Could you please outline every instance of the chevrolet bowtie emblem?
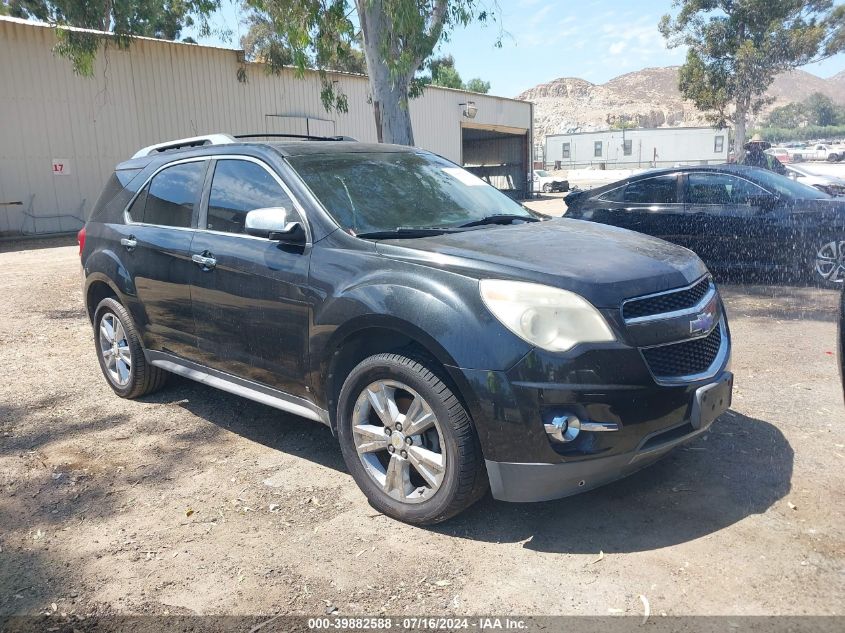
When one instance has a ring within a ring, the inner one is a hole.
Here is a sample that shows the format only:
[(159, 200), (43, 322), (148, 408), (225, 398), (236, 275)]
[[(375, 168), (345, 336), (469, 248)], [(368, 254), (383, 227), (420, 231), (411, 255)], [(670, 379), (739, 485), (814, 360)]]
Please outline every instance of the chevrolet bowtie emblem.
[(702, 334), (710, 331), (714, 325), (715, 315), (713, 311), (709, 311), (698, 314), (695, 318), (690, 321), (690, 334)]

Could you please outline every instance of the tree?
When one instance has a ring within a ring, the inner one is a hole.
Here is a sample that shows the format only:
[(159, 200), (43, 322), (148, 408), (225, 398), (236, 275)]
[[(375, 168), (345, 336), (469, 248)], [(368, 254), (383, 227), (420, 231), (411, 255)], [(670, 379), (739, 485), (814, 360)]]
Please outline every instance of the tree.
[[(248, 60), (265, 64), (269, 73), (279, 73), (283, 67), (295, 65), (293, 48), (287, 38), (279, 35), (275, 29), (273, 21), (266, 13), (253, 11), (248, 16), (246, 22), (249, 31), (241, 38), (241, 46)], [(354, 41), (341, 43), (343, 51), (335, 50), (330, 59), (311, 58), (307, 59), (307, 65), (316, 68), (322, 67), (326, 70), (330, 70), (366, 74), (366, 66), (363, 54)]]
[(454, 59), (451, 55), (431, 59), (428, 65), (431, 73), (431, 77), (430, 84), (438, 86), (459, 89), (463, 89), (464, 85), (459, 73), (456, 69)]
[(198, 26), (199, 35), (208, 35), (212, 31), (206, 18), (220, 7), (220, 0), (174, 0), (164, 3), (147, 0), (10, 0), (5, 8), (9, 15), (26, 19), (32, 19), (52, 24), (84, 28), (105, 32), (110, 35), (61, 29), (57, 31), (58, 43), (55, 49), (57, 53), (70, 59), (77, 74), (91, 77), (97, 52), (102, 45), (112, 42), (123, 48), (129, 46), (132, 36), (142, 36), (173, 40), (177, 40), (184, 28)]
[(479, 78), (473, 78), (468, 81), (465, 86), (465, 89), (469, 91), (478, 93), (485, 94), (489, 93), (491, 86), (490, 82), (483, 80)]
[[(378, 141), (413, 145), (413, 134), (408, 106), (409, 97), (419, 93), (421, 85), (416, 75), (441, 40), (448, 39), (454, 29), (474, 21), (486, 22), (494, 16), (482, 7), (479, 0), (353, 0), (245, 0), (245, 4), (266, 17), (275, 33), (290, 47), (295, 68), (301, 77), (307, 68), (316, 66), (322, 78), (324, 107), (345, 110), (346, 97), (339, 92), (326, 73), (339, 59), (353, 54), (359, 43), (365, 59)], [(358, 32), (351, 18), (357, 14)]]
[(805, 107), (811, 123), (820, 126), (829, 126), (839, 124), (840, 113), (839, 109), (835, 103), (828, 97), (822, 93), (817, 92), (810, 95), (805, 102)]
[(417, 80), (420, 86), (431, 85), (464, 90), (485, 94), (489, 92), (490, 88), (490, 83), (478, 78), (472, 79), (465, 83), (462, 80), (455, 66), (454, 58), (450, 55), (432, 58), (427, 64), (430, 73), (430, 77), (426, 76), (419, 77)]
[(757, 113), (766, 102), (764, 95), (776, 75), (834, 54), (845, 49), (845, 9), (841, 6), (833, 7), (833, 0), (673, 0), (673, 7), (680, 9), (676, 16), (664, 15), (659, 24), (659, 29), (670, 47), (688, 46), (687, 58), (680, 71), (679, 87), (683, 96), (693, 101), (697, 108), (708, 112), (708, 116), (715, 127), (726, 127), (729, 121), (734, 123), (737, 152), (741, 155), (744, 151), (747, 119), (750, 114)]
[(797, 128), (808, 122), (808, 113), (803, 103), (790, 103), (789, 104), (775, 108), (770, 112), (767, 118), (766, 123), (768, 127), (789, 128)]

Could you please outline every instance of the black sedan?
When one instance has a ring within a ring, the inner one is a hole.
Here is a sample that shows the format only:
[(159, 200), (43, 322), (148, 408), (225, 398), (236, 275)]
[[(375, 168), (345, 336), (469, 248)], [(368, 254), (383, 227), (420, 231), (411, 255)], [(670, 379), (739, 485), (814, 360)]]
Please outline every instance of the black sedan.
[(565, 198), (567, 209), (566, 216), (618, 226), (665, 239), (693, 250), (715, 271), (756, 273), (768, 280), (813, 278), (825, 284), (841, 284), (845, 278), (845, 201), (767, 170), (737, 165), (722, 165), (653, 170), (593, 190), (573, 192)]

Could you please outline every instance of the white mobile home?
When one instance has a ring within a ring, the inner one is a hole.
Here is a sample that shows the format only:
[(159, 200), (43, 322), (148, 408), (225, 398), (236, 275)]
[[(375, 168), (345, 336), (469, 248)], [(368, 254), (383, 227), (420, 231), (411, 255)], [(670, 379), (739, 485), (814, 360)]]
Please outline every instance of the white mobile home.
[(688, 127), (673, 128), (634, 129), (550, 135), (545, 138), (545, 164), (548, 169), (569, 169), (591, 167), (601, 169), (623, 169), (673, 166), (677, 164), (719, 164), (728, 161), (728, 130), (719, 130), (709, 127), (698, 128)]
[[(76, 231), (81, 227), (114, 166), (144, 146), (163, 141), (218, 132), (234, 134), (278, 133), (349, 136), (368, 143), (378, 141), (366, 76), (346, 73), (331, 73), (331, 78), (348, 97), (348, 113), (326, 112), (320, 101), (321, 83), (316, 72), (307, 72), (304, 78), (296, 78), (292, 69), (285, 69), (278, 75), (267, 74), (263, 65), (244, 62), (242, 51), (144, 38), (135, 39), (127, 50), (110, 47), (97, 56), (93, 78), (76, 77), (68, 60), (54, 55), (56, 28), (0, 16), (0, 208), (0, 237)], [(416, 143), (469, 169), (515, 198), (526, 195), (532, 140), (532, 104), (528, 102), (430, 86), (409, 105)]]

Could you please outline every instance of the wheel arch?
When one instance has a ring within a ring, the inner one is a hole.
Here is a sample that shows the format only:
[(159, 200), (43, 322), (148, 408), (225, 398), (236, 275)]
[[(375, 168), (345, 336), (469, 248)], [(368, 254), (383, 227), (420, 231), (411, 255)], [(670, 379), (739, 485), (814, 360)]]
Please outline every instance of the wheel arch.
[(362, 315), (338, 328), (326, 346), (318, 371), (318, 384), (322, 386), (322, 393), (317, 394), (324, 403), (329, 412), (332, 430), (336, 432), (337, 400), (346, 376), (358, 364), (366, 358), (381, 353), (399, 353), (424, 363), (442, 379), (466, 406), (466, 389), (461, 387), (459, 373), (453, 370), (456, 365), (455, 360), (441, 344), (419, 327), (403, 319), (382, 315)]
[(93, 323), (96, 309), (100, 302), (107, 297), (112, 297), (119, 301), (121, 304), (125, 305), (123, 294), (116, 286), (111, 279), (101, 273), (92, 273), (86, 280), (84, 300), (89, 321)]

